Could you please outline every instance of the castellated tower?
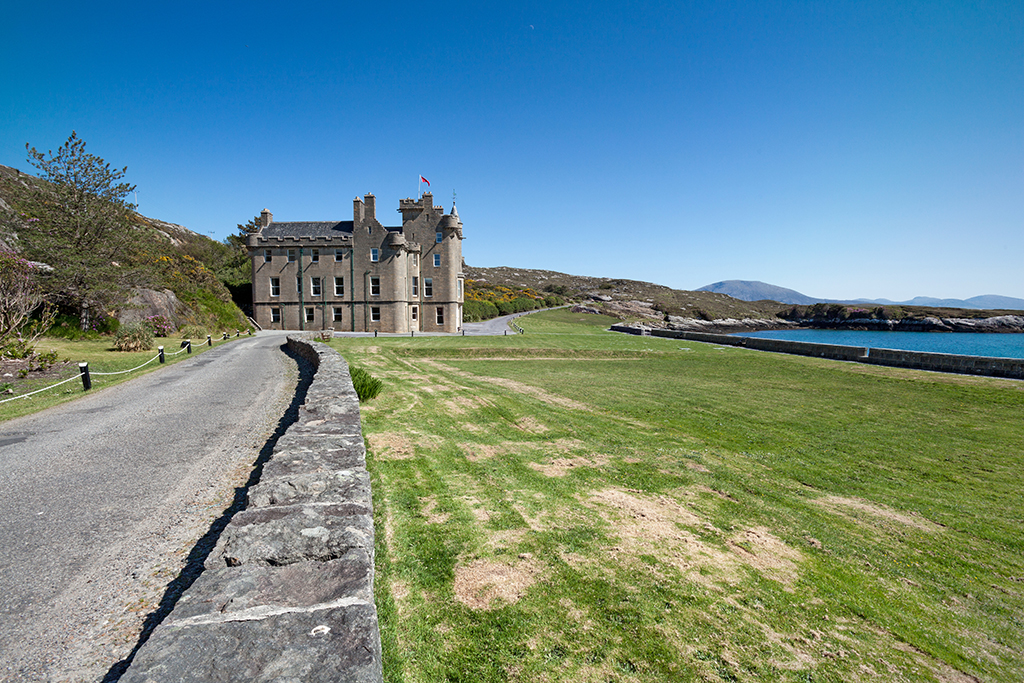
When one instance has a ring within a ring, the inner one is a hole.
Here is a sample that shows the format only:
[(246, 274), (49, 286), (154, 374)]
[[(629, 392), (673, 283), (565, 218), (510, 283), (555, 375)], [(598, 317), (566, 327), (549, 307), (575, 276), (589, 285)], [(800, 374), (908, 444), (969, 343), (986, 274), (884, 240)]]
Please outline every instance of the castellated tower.
[(456, 333), (461, 329), (464, 288), (461, 245), (463, 227), (453, 204), (451, 214), (444, 214), (442, 206), (434, 206), (432, 193), (426, 193), (419, 199), (401, 199), (398, 210), (402, 216), (402, 226), (386, 227), (375, 216), (375, 195), (369, 194), (353, 199), (353, 221), (277, 222), (266, 208), (261, 214), (261, 230), (247, 239), (253, 267), (254, 318), (263, 329), (370, 331), (401, 333), (423, 331)]

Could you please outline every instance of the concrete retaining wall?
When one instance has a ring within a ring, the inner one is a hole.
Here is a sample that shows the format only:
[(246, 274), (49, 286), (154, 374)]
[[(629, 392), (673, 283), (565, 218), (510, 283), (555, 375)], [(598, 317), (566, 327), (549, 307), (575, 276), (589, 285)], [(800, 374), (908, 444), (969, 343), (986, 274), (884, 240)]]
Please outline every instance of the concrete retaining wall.
[(1024, 379), (1024, 360), (908, 351), (834, 345), (718, 334), (657, 329), (643, 330), (623, 325), (613, 325), (612, 330), (636, 335), (647, 334), (654, 336), (749, 348), (759, 350), (889, 366), (944, 372)]
[(288, 337), (289, 347), (317, 367), (297, 422), (280, 437), (257, 485), (250, 488), (246, 509), (232, 518), (206, 562), (206, 569), (179, 600), (174, 609), (141, 648), (121, 680), (125, 683), (177, 681), (346, 681), (376, 683), (382, 681), (380, 638), (373, 596), (374, 542), (370, 481), (366, 468), (358, 400), (345, 361), (327, 345)]

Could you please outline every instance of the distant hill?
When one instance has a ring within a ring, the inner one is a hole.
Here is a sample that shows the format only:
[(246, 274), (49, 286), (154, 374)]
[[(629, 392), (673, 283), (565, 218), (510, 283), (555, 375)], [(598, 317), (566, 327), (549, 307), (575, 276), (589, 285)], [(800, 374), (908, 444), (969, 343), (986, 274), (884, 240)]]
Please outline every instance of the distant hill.
[(809, 305), (827, 300), (813, 298), (793, 290), (758, 281), (730, 280), (713, 283), (695, 290), (725, 294), (734, 298), (749, 302), (767, 300), (776, 301), (781, 303), (801, 305)]
[(985, 310), (1024, 310), (1024, 299), (995, 295), (984, 295), (972, 297), (968, 299), (943, 299), (923, 296), (904, 301), (895, 301), (887, 299), (834, 299), (814, 298), (793, 290), (758, 281), (729, 280), (714, 283), (700, 288), (696, 291), (718, 292), (748, 302), (770, 300), (788, 304), (803, 305), (811, 305), (815, 303), (845, 303), (914, 306), (936, 308)]

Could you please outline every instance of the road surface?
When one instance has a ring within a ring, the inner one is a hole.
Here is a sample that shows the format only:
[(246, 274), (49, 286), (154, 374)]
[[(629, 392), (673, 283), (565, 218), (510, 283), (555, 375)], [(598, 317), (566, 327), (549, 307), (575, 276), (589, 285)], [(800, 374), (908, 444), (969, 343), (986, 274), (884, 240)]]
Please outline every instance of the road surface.
[(284, 334), (262, 333), (256, 337), (234, 340), (199, 356), (34, 415), (0, 424), (0, 680), (101, 680), (113, 664), (131, 653), (144, 621), (160, 601), (168, 583), (178, 575), (199, 539), (233, 502), (235, 487), (243, 486), (260, 451), (264, 449), (295, 396), (299, 366), (281, 350)]

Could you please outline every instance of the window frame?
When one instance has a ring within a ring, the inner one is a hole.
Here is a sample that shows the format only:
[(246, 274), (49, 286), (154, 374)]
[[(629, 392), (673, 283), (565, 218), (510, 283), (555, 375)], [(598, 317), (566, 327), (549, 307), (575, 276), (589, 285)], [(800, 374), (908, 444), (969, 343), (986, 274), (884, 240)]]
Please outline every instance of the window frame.
[(371, 248), (370, 253), (370, 261), (374, 263), (379, 262), (379, 248)]
[(288, 258), (288, 262), (295, 262), (297, 259), (297, 250), (292, 248), (287, 250)]
[(444, 306), (436, 306), (436, 325), (444, 325)]
[(315, 307), (311, 306), (307, 306), (305, 309), (305, 323), (315, 323)]
[(377, 306), (372, 306), (370, 312), (371, 318), (371, 322), (380, 322), (381, 316), (381, 307)]
[(273, 255), (273, 249), (263, 249), (263, 263), (271, 263)]
[(344, 297), (344, 276), (334, 276), (334, 295), (337, 297)]
[(335, 249), (335, 262), (340, 262), (343, 260), (345, 251), (347, 251), (343, 249)]
[(437, 268), (441, 267), (441, 255), (439, 254), (434, 254), (433, 257), (433, 264), (435, 268)]
[(338, 323), (343, 322), (343, 307), (338, 306), (334, 306), (332, 309), (332, 322)]
[(380, 277), (375, 277), (371, 276), (370, 281), (370, 296), (381, 296), (381, 290)]
[(437, 230), (436, 234), (435, 243), (439, 244), (443, 242), (443, 232)]
[(281, 307), (271, 307), (270, 311), (271, 315), (271, 324), (277, 324), (281, 323), (282, 319)]
[(412, 306), (411, 309), (411, 320), (414, 321), (418, 321), (418, 306)]
[(419, 297), (419, 276), (412, 276), (412, 297)]
[(423, 287), (424, 291), (424, 298), (432, 298), (433, 295), (432, 278), (424, 278), (424, 283)]
[(322, 297), (322, 278), (318, 276), (311, 276), (310, 281), (311, 279), (310, 296), (313, 297)]
[(269, 279), (270, 283), (270, 296), (277, 297), (281, 296), (281, 290), (280, 277), (271, 276)]
[(304, 294), (303, 285), (303, 279), (302, 275), (296, 275), (296, 294)]
[(320, 259), (320, 252), (319, 248), (311, 248), (310, 253), (310, 261), (313, 263), (318, 263)]

